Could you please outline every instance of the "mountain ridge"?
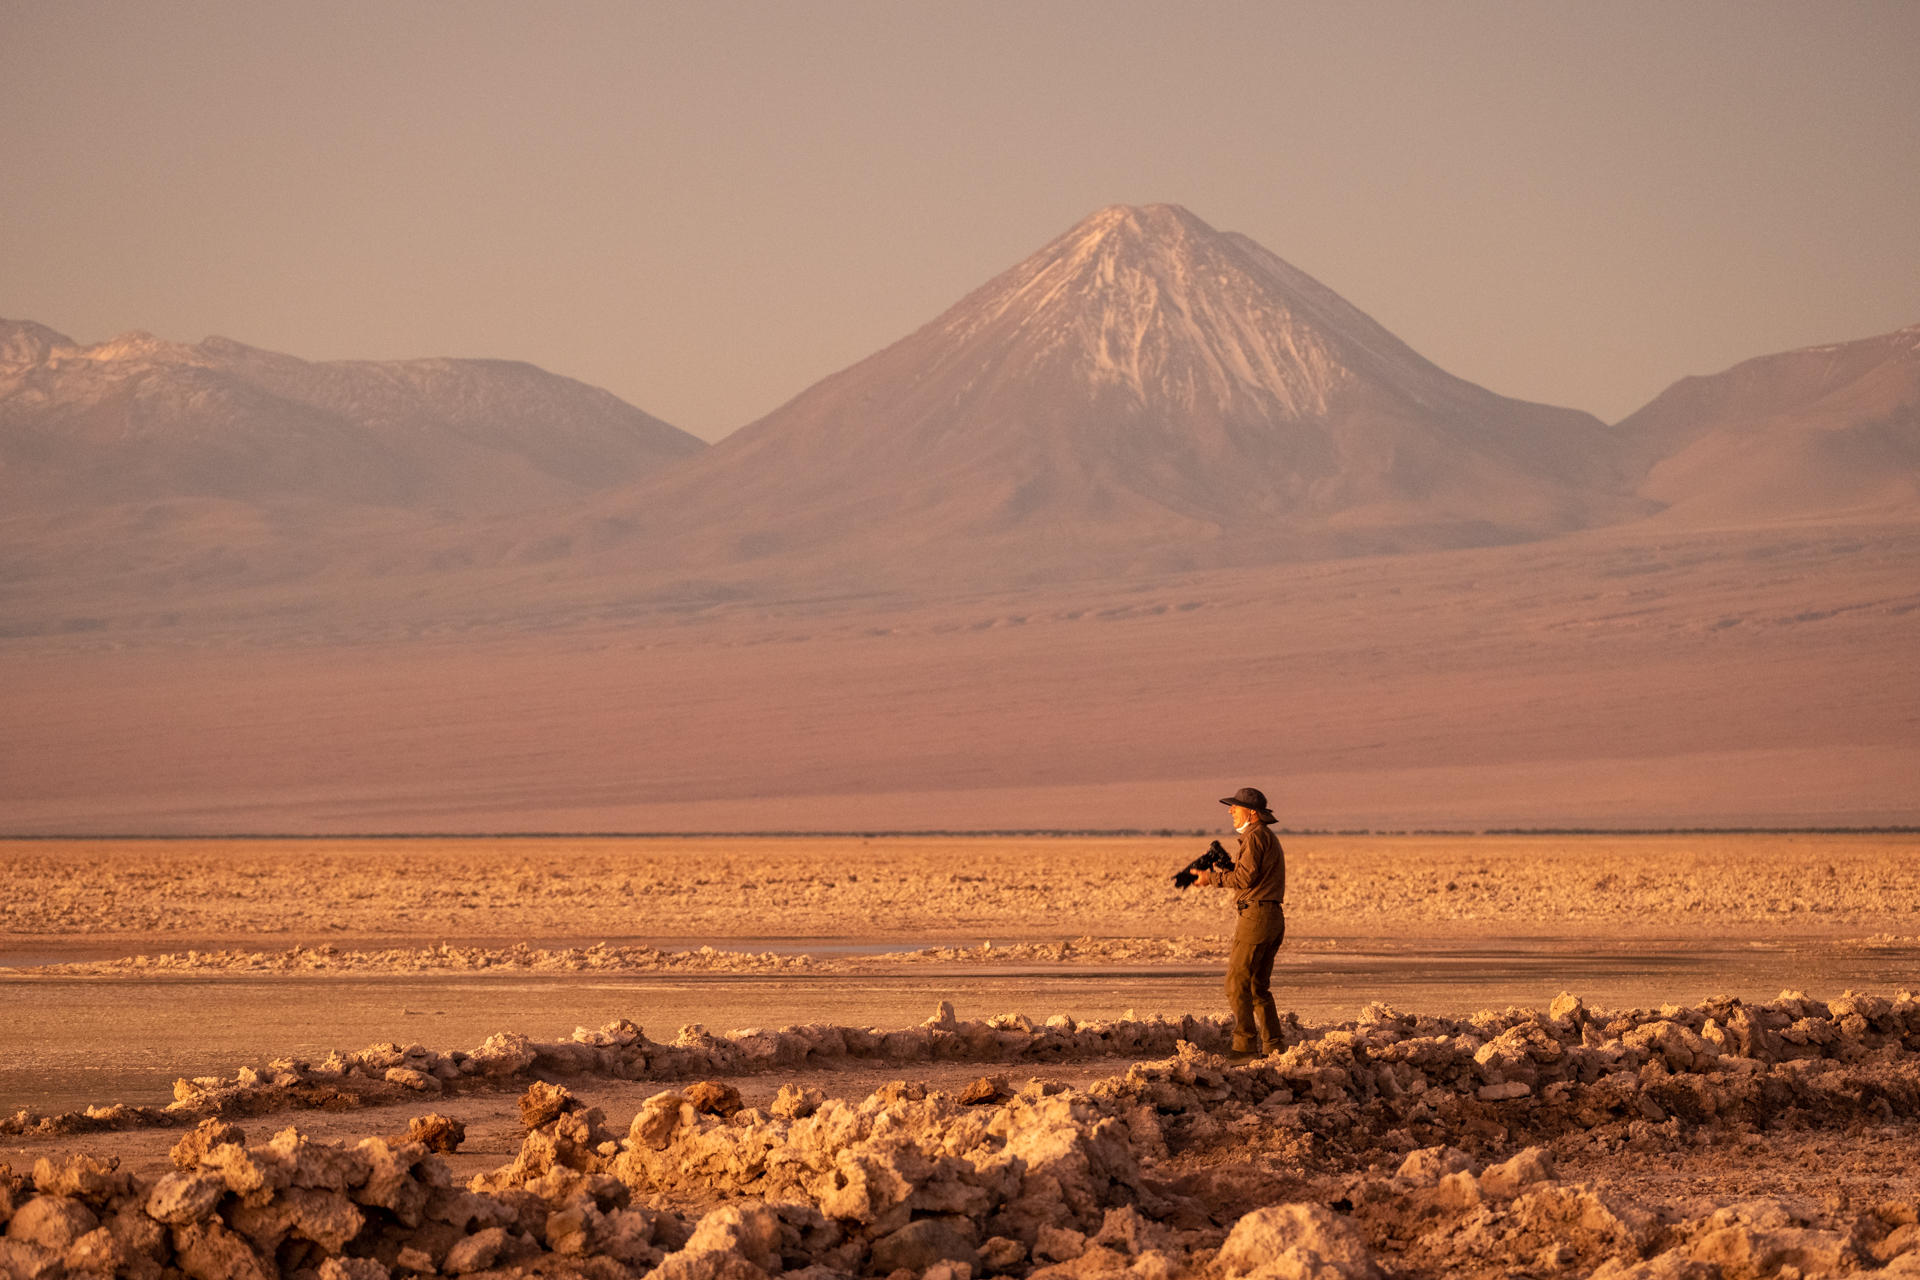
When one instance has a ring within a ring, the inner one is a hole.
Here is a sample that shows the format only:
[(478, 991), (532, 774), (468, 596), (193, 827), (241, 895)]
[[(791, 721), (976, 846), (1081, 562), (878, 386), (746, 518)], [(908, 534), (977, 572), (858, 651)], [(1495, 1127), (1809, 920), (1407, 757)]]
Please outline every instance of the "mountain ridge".
[(1716, 374), (1683, 378), (1615, 427), (1645, 474), (1639, 489), (1666, 505), (1665, 522), (1744, 524), (1791, 518), (1920, 516), (1920, 324), (1885, 334), (1752, 357)]
[(1102, 209), (894, 344), (821, 381), (684, 466), (637, 484), (629, 511), (618, 494), (596, 500), (596, 513), (625, 516), (674, 558), (716, 569), (777, 555), (819, 556), (828, 542), (881, 571), (916, 547), (954, 564), (1020, 557), (1038, 572), (1075, 573), (1072, 555), (1092, 556), (1093, 572), (1119, 572), (1521, 540), (1648, 514), (1611, 461), (1610, 429), (1589, 414), (1507, 399), (1444, 373), (1320, 283), (1243, 237), (1221, 234), (1178, 205)]

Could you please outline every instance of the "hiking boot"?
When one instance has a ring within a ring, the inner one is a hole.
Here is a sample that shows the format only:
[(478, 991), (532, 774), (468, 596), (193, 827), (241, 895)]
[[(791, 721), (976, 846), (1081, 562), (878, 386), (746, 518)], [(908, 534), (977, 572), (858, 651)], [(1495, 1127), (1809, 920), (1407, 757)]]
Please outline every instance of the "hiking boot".
[(1221, 1055), (1231, 1062), (1249, 1062), (1262, 1055), (1251, 1049), (1230, 1049)]

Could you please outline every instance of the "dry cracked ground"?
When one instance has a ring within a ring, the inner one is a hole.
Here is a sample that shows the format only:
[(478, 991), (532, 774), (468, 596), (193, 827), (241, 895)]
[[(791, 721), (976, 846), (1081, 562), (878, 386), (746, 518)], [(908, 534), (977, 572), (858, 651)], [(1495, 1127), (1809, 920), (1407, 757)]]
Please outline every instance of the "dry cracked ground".
[[(776, 1026), (654, 1037), (622, 1020), (542, 1043), (505, 1027), (476, 1046), (386, 1042), (300, 1058), (266, 1045), (232, 1072), (179, 1080), (172, 1105), (7, 1116), (0, 1275), (165, 1277), (642, 1276), (692, 1280), (882, 1276), (895, 1280), (1520, 1275), (1746, 1277), (1920, 1273), (1920, 1010), (1909, 982), (1884, 990), (1740, 998), (1687, 990), (1637, 1008), (1600, 1008), (1569, 994), (1528, 1009), (1392, 1009), (1357, 987), (1341, 1021), (1288, 1019), (1284, 1054), (1231, 1062), (1216, 1006), (1147, 1017), (959, 1017), (947, 1003), (878, 1029), (784, 1016)], [(717, 967), (739, 973), (1033, 965), (1216, 964), (1224, 941), (1221, 899), (1176, 893), (1166, 879), (1205, 840), (13, 843), (0, 875), (7, 949), (61, 962), (0, 975), (10, 993), (57, 981), (139, 985), (178, 969), (257, 990), (283, 975)], [(1912, 836), (1408, 838), (1289, 837), (1293, 926), (1306, 946), (1354, 938), (1767, 939), (1912, 956), (1920, 928)]]

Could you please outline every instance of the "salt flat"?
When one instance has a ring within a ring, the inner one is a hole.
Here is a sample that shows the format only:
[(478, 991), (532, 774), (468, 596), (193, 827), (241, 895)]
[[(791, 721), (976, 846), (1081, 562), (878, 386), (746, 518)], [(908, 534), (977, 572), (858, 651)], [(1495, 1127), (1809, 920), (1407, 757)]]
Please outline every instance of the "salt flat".
[[(662, 1036), (695, 1021), (717, 1030), (804, 1022), (905, 1026), (947, 998), (967, 1012), (1112, 1017), (1129, 1008), (1173, 1014), (1217, 1012), (1231, 910), (1220, 891), (1174, 889), (1169, 876), (1204, 846), (1199, 838), (815, 838), (8, 841), (0, 849), (0, 977), (18, 1032), (0, 1059), (0, 1109), (163, 1102), (175, 1076), (228, 1072), (246, 1060), (413, 1039), (459, 1049), (506, 1029), (548, 1038), (624, 1016)], [(1763, 1000), (1788, 987), (1826, 993), (1920, 985), (1920, 835), (1777, 835), (1288, 838), (1290, 939), (1275, 975), (1282, 1005), (1313, 1021), (1340, 1022), (1371, 1001), (1461, 1016), (1480, 1008), (1545, 1003), (1567, 989), (1612, 1008), (1723, 994)], [(719, 954), (687, 964), (668, 957), (705, 946)]]

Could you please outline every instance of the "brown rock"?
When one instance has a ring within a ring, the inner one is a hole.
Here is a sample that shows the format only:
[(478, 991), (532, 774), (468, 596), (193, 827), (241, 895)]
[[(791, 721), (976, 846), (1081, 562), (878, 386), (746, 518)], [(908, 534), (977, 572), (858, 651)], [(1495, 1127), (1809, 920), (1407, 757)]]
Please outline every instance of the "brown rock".
[(86, 1155), (75, 1155), (57, 1165), (44, 1157), (36, 1161), (33, 1179), (36, 1189), (44, 1194), (64, 1196), (82, 1200), (97, 1207), (114, 1197), (128, 1194), (132, 1185), (131, 1175), (117, 1173), (120, 1161), (116, 1156), (102, 1159)]
[(962, 1105), (1000, 1104), (1008, 1100), (1013, 1095), (1005, 1078), (982, 1076), (964, 1088), (956, 1097)]
[(11, 1239), (0, 1239), (0, 1273), (19, 1280), (60, 1280), (65, 1274), (65, 1262), (61, 1254), (29, 1242)]
[(741, 1096), (737, 1088), (715, 1081), (701, 1081), (684, 1090), (685, 1098), (698, 1112), (726, 1117), (731, 1116), (740, 1110), (742, 1105)]
[(522, 1124), (527, 1129), (540, 1128), (568, 1112), (584, 1106), (564, 1087), (536, 1080), (518, 1100)]
[(508, 1233), (503, 1227), (490, 1227), (462, 1239), (449, 1250), (441, 1269), (451, 1275), (460, 1275), (491, 1268), (508, 1247)]
[(170, 1156), (176, 1168), (183, 1170), (192, 1170), (198, 1167), (203, 1156), (217, 1146), (230, 1144), (244, 1146), (247, 1138), (241, 1129), (217, 1117), (209, 1117), (200, 1122), (198, 1126), (172, 1147)]
[(318, 1269), (319, 1280), (391, 1280), (390, 1273), (384, 1265), (374, 1259), (340, 1257), (326, 1259)]
[(146, 1198), (146, 1213), (156, 1221), (178, 1226), (205, 1219), (227, 1191), (226, 1181), (217, 1172), (173, 1172), (161, 1178)]
[(412, 1228), (420, 1226), (430, 1189), (412, 1176), (414, 1166), (426, 1160), (438, 1165), (422, 1146), (410, 1143), (392, 1147), (384, 1139), (371, 1138), (362, 1141), (357, 1148), (368, 1160), (369, 1172), (365, 1182), (351, 1192), (352, 1199), (362, 1205), (381, 1208), (390, 1212), (405, 1226)]
[[(84, 1273), (90, 1275), (109, 1275), (128, 1269), (129, 1256), (123, 1242), (104, 1226), (90, 1231), (75, 1241), (66, 1252), (64, 1262), (69, 1273)], [(157, 1274), (158, 1268), (156, 1264), (153, 1269)]]
[(1258, 1209), (1238, 1220), (1217, 1258), (1230, 1273), (1258, 1271), (1265, 1275), (1340, 1278), (1344, 1280), (1379, 1280), (1381, 1273), (1357, 1228), (1321, 1205), (1287, 1204)]
[(7, 1238), (40, 1246), (57, 1254), (63, 1254), (81, 1237), (94, 1230), (99, 1224), (98, 1218), (84, 1203), (63, 1196), (39, 1195), (29, 1200), (17, 1210), (7, 1225)]
[(444, 1155), (455, 1154), (467, 1134), (463, 1123), (434, 1112), (422, 1117), (415, 1117), (409, 1120), (407, 1133), (388, 1139), (392, 1143), (418, 1142), (434, 1153)]
[(1507, 1199), (1514, 1197), (1526, 1188), (1537, 1183), (1553, 1181), (1554, 1167), (1551, 1152), (1541, 1147), (1531, 1147), (1522, 1151), (1504, 1163), (1490, 1167), (1481, 1174), (1479, 1181), (1480, 1190), (1487, 1195)]
[(277, 1280), (277, 1268), (262, 1259), (245, 1240), (216, 1221), (190, 1223), (174, 1228), (175, 1263), (180, 1269), (195, 1280)]
[(651, 1096), (642, 1103), (630, 1126), (629, 1141), (656, 1151), (664, 1150), (670, 1145), (677, 1127), (695, 1124), (698, 1115), (688, 1098), (680, 1092), (670, 1091)]
[(772, 1115), (785, 1119), (800, 1119), (812, 1115), (825, 1100), (825, 1094), (817, 1088), (803, 1088), (790, 1084), (782, 1086), (769, 1108)]

